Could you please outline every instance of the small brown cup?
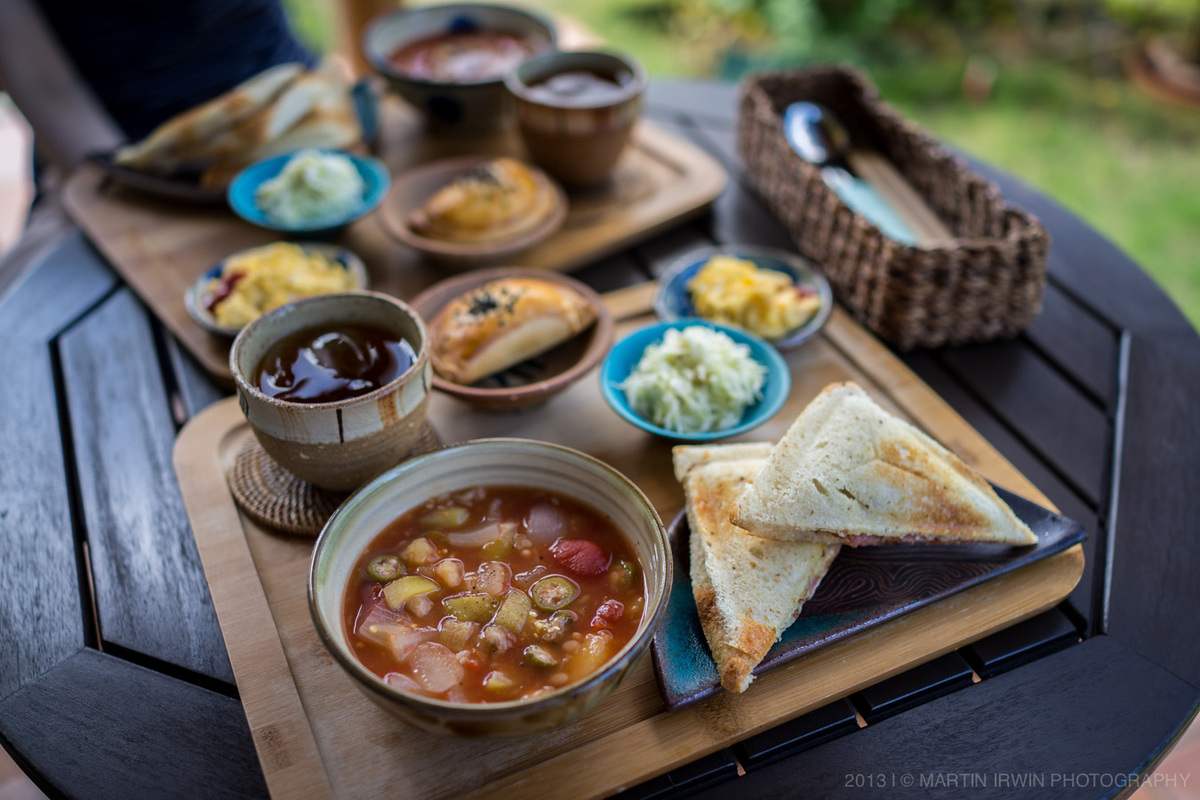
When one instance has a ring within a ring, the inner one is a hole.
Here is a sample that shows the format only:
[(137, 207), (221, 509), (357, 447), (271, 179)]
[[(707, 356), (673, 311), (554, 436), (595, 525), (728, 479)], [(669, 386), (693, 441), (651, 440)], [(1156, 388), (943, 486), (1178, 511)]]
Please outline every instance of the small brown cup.
[[(585, 186), (599, 183), (609, 176), (626, 147), (634, 125), (641, 112), (646, 79), (643, 67), (629, 56), (613, 52), (589, 51), (548, 52), (527, 60), (505, 78), (506, 87), (516, 100), (519, 130), (532, 160), (567, 186)], [(614, 90), (594, 97), (584, 94), (577, 96), (558, 95), (544, 90), (545, 82), (566, 73), (588, 73), (615, 82)]]
[[(420, 440), (425, 422), (432, 376), (425, 326), (419, 315), (403, 302), (381, 293), (360, 292), (324, 295), (303, 300), (276, 309), (243, 328), (235, 340), (230, 353), (230, 365), (236, 384), (239, 405), (263, 449), (280, 465), (298, 477), (324, 489), (348, 493), (404, 459)], [(268, 396), (255, 386), (254, 371), (267, 349), (289, 333), (312, 326), (352, 321), (374, 325), (405, 338), (417, 355), (412, 365), (396, 379), (370, 393), (335, 402), (301, 403)]]

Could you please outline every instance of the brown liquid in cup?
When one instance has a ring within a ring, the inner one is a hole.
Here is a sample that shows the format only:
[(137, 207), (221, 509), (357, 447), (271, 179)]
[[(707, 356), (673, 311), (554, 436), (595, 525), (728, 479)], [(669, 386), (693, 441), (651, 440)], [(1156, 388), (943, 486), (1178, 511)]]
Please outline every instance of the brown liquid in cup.
[(254, 384), (267, 396), (298, 403), (322, 403), (339, 401), (367, 394), (386, 385), (404, 373), (416, 360), (415, 351), (409, 343), (397, 335), (378, 327), (356, 324), (314, 326), (291, 333), (269, 347), (254, 370)]
[(628, 97), (628, 87), (633, 77), (630, 73), (608, 74), (587, 70), (571, 70), (556, 74), (528, 86), (529, 99), (548, 105), (567, 107), (593, 107), (615, 104)]

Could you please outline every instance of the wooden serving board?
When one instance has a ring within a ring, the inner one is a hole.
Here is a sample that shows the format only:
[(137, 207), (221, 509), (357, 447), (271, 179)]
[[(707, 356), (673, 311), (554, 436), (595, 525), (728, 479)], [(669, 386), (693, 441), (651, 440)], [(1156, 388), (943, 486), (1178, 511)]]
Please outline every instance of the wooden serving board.
[[(245, 222), (223, 207), (203, 206), (151, 196), (112, 183), (97, 167), (85, 165), (72, 175), (64, 191), (64, 204), (72, 217), (131, 287), (206, 369), (221, 383), (233, 385), (227, 362), (230, 340), (202, 329), (188, 314), (183, 297), (193, 282), (216, 263), (234, 252), (285, 238)], [(605, 189), (571, 197), (565, 225), (546, 241), (519, 255), (512, 265), (565, 271), (622, 249), (702, 211), (722, 192), (728, 179), (722, 166), (703, 150), (645, 121), (636, 126), (630, 145)], [(434, 160), (463, 155), (523, 155), (523, 145), (512, 129), (483, 139), (429, 137), (417, 115), (397, 100), (383, 103), (383, 118), (377, 150), (393, 175)], [(336, 241), (363, 258), (372, 288), (407, 300), (448, 273), (388, 235), (377, 211), (349, 227)]]
[[(578, 722), (534, 737), (493, 740), (462, 740), (431, 736), (394, 719), (359, 692), (320, 643), (307, 608), (306, 585), (311, 543), (262, 530), (237, 512), (224, 479), (238, 448), (250, 434), (233, 398), (208, 408), (185, 427), (175, 445), (175, 468), (269, 791), (276, 798), (375, 798), (395, 793), (426, 798), (515, 796), (583, 800), (617, 792), (950, 651), (1055, 605), (1073, 589), (1083, 570), (1080, 545), (814, 652), (761, 676), (744, 695), (721, 692), (679, 712), (668, 713), (658, 691), (651, 658), (645, 658), (612, 696)], [(794, 376), (790, 400), (774, 419), (741, 439), (777, 440), (803, 408), (828, 382), (853, 378), (886, 406), (934, 435), (997, 484), (1048, 506), (1046, 498), (881, 344), (838, 309), (820, 337), (785, 355)], [(603, 401), (596, 372), (543, 406), (520, 412), (484, 413), (442, 395), (433, 396), (429, 414), (444, 443), (497, 435), (537, 438), (577, 448), (613, 465), (639, 484), (667, 522), (682, 508), (683, 495), (671, 472), (670, 443), (625, 424)], [(640, 287), (608, 297), (617, 317), (643, 308), (648, 289)], [(623, 322), (618, 336), (652, 320), (641, 316)]]

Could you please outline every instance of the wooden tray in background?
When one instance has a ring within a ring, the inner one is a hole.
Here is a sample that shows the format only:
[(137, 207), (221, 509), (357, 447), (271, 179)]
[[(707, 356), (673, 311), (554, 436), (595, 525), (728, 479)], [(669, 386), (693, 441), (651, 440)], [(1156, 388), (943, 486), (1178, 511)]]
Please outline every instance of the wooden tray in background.
[[(95, 165), (86, 165), (71, 176), (64, 191), (64, 203), (71, 216), (154, 313), (218, 381), (232, 386), (227, 360), (230, 341), (200, 328), (185, 311), (184, 294), (194, 281), (220, 259), (242, 249), (276, 241), (280, 235), (242, 221), (226, 208), (192, 204), (151, 196), (115, 184)], [(703, 150), (647, 122), (641, 122), (607, 189), (573, 197), (564, 227), (546, 241), (518, 256), (513, 265), (562, 270), (571, 269), (622, 249), (701, 212), (722, 192), (728, 179), (722, 166)], [(397, 102), (385, 102), (378, 151), (393, 175), (431, 160), (469, 154), (522, 156), (524, 148), (512, 130), (482, 139), (429, 138), (416, 114)], [(364, 259), (372, 288), (408, 299), (448, 273), (387, 234), (378, 211), (348, 228), (336, 241)]]
[[(538, 736), (506, 740), (458, 740), (431, 736), (394, 719), (361, 694), (322, 647), (309, 615), (305, 591), (311, 543), (264, 531), (239, 514), (226, 488), (225, 475), (238, 448), (250, 433), (233, 399), (213, 405), (186, 426), (175, 445), (175, 468), (269, 792), (276, 798), (418, 796), (429, 800), (462, 796), (594, 799), (629, 787), (931, 659), (1055, 605), (1077, 585), (1084, 564), (1080, 545), (826, 647), (759, 677), (745, 694), (722, 693), (670, 714), (658, 692), (651, 658), (645, 658), (615, 693), (579, 722)], [(941, 399), (845, 313), (837, 309), (822, 335), (786, 355), (794, 383), (786, 407), (766, 425), (740, 439), (777, 440), (804, 406), (829, 382), (853, 378), (888, 408), (924, 428), (999, 485), (1049, 507), (1049, 502)], [(430, 406), (431, 419), (445, 443), (498, 434), (538, 438), (574, 447), (614, 465), (644, 490), (665, 521), (674, 518), (684, 500), (672, 473), (669, 442), (645, 434), (621, 420), (602, 400), (596, 372), (542, 407), (515, 413), (484, 413), (435, 393)], [(608, 297), (618, 319), (644, 306), (644, 287)], [(623, 322), (619, 335), (651, 320), (645, 316)]]

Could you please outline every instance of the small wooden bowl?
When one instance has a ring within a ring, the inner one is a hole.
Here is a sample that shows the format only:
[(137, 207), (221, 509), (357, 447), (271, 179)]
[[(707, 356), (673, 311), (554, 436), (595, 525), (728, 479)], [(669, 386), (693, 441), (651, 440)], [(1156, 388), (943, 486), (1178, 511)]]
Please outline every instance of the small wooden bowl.
[(413, 231), (409, 223), (410, 215), (419, 208), (436, 192), (464, 173), (493, 159), (479, 155), (438, 161), (415, 168), (396, 177), (381, 210), (381, 216), (385, 229), (399, 241), (417, 250), (427, 258), (456, 272), (501, 263), (545, 240), (559, 229), (565, 220), (568, 205), (566, 194), (559, 185), (534, 166), (529, 168), (546, 181), (555, 193), (557, 200), (554, 208), (547, 218), (534, 228), (511, 239), (482, 243), (460, 243), (428, 238)]
[(612, 344), (615, 326), (612, 317), (600, 296), (589, 287), (576, 280), (561, 274), (544, 270), (513, 268), (495, 268), (471, 272), (444, 280), (427, 289), (410, 302), (411, 307), (428, 323), (445, 306), (456, 298), (494, 280), (513, 277), (533, 278), (562, 284), (578, 292), (595, 308), (596, 320), (592, 326), (571, 339), (534, 358), (471, 385), (461, 385), (433, 373), (433, 388), (480, 408), (499, 410), (519, 409), (542, 403), (580, 379), (600, 363)]

